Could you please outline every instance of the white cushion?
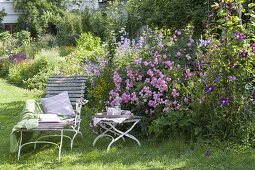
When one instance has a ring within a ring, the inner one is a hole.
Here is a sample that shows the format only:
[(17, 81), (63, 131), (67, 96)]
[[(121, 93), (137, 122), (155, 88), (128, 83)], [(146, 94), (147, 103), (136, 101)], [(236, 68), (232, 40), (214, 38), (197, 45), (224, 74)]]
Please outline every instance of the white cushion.
[(75, 115), (74, 111), (69, 98), (67, 90), (62, 92), (54, 96), (47, 98), (43, 98), (41, 99), (41, 103), (43, 107), (45, 113), (49, 114), (53, 114), (62, 115), (71, 116)]

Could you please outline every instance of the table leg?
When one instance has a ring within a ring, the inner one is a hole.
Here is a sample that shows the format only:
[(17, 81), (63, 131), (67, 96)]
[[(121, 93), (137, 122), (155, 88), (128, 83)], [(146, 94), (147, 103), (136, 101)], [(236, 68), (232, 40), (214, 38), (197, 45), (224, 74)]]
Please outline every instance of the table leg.
[(113, 130), (110, 130), (113, 128), (108, 129), (110, 128), (103, 127), (107, 130), (105, 131), (96, 137), (94, 141), (93, 140), (93, 145), (94, 147), (98, 139), (103, 138), (101, 137), (107, 136), (112, 138), (112, 142), (114, 139), (111, 135), (107, 134), (106, 133)]
[(129, 133), (135, 126), (140, 120), (135, 121), (134, 123), (127, 131), (123, 132), (119, 130), (114, 126), (110, 123), (107, 122), (106, 124), (107, 124), (113, 129), (120, 134), (118, 137), (111, 141), (107, 148), (107, 152), (108, 152), (112, 144), (121, 138), (124, 138), (122, 137), (126, 136), (134, 140), (138, 143), (139, 146), (141, 146), (141, 145), (138, 139), (133, 136), (134, 135), (129, 134)]

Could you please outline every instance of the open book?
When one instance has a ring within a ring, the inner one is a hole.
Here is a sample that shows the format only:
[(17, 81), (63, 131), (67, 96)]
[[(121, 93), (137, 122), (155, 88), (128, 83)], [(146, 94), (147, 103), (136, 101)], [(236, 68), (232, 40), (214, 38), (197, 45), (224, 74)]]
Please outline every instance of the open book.
[(40, 114), (39, 117), (40, 117), (39, 120), (41, 122), (60, 122), (60, 118), (56, 115), (58, 114)]

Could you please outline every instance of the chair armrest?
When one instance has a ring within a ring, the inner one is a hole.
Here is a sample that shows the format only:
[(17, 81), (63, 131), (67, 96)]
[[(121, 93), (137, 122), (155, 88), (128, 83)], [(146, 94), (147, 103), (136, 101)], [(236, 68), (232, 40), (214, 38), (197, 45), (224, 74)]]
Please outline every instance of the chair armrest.
[(77, 115), (80, 115), (82, 106), (86, 104), (87, 102), (88, 104), (88, 100), (86, 100), (82, 98), (80, 100), (79, 98), (76, 102), (76, 109), (75, 110)]

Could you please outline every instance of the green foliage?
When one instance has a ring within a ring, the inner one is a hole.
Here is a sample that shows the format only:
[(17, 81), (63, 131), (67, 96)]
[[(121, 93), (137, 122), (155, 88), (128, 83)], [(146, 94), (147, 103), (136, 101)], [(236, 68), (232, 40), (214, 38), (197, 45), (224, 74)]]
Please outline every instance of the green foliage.
[(108, 2), (111, 4), (106, 9), (102, 10), (91, 10), (87, 9), (82, 12), (82, 23), (83, 31), (86, 32), (90, 32), (99, 37), (104, 41), (107, 41), (110, 37), (111, 39), (111, 32), (113, 31), (118, 34), (121, 29), (124, 28), (127, 22), (127, 17), (125, 13), (125, 7), (121, 5), (121, 3), (117, 0), (112, 1), (114, 2)]
[(44, 89), (46, 86), (47, 80), (49, 76), (59, 73), (58, 59), (52, 59), (48, 57), (43, 55), (39, 55), (33, 60), (26, 60), (20, 63), (14, 63), (14, 64), (10, 66), (9, 71), (8, 80), (12, 83), (21, 87), (32, 89), (36, 88), (39, 89)]
[[(2, 24), (3, 18), (8, 14), (6, 14), (4, 9), (1, 9), (0, 12), (0, 24)], [(0, 26), (0, 32), (4, 31), (3, 30), (2, 26)]]
[[(100, 111), (105, 109), (105, 101), (107, 101), (109, 97), (109, 91), (113, 88), (112, 73), (112, 68), (108, 67), (105, 67), (99, 77), (94, 78), (93, 83), (94, 84), (88, 84), (87, 93), (87, 98), (89, 101), (88, 105), (89, 104), (91, 108), (95, 108), (96, 110)], [(96, 105), (94, 104), (97, 103)]]
[[(205, 80), (197, 83), (194, 91), (193, 102), (193, 108), (195, 113), (193, 118), (197, 127), (197, 131), (204, 136), (225, 140), (232, 140), (236, 142), (244, 142), (254, 145), (254, 130), (252, 127), (255, 121), (254, 110), (254, 100), (252, 96), (255, 90), (254, 81), (255, 69), (254, 71), (255, 61), (255, 55), (253, 45), (254, 35), (250, 33), (248, 28), (240, 25), (238, 14), (235, 12), (238, 6), (234, 1), (228, 1), (228, 8), (223, 11), (221, 7), (225, 6), (224, 2), (218, 5), (221, 5), (217, 9), (217, 15), (216, 19), (217, 25), (213, 29), (208, 31), (208, 38), (207, 43), (201, 43), (198, 54), (197, 63), (202, 63), (199, 68), (203, 73), (200, 78)], [(212, 92), (205, 92), (207, 87), (212, 86), (214, 87)], [(215, 31), (217, 29), (220, 30), (218, 35)]]
[(9, 70), (9, 68), (11, 64), (9, 60), (10, 59), (4, 58), (2, 59), (0, 59), (0, 77), (4, 77), (8, 76)]
[(42, 34), (45, 33), (46, 29), (47, 28), (52, 16), (58, 16), (63, 14), (63, 8), (64, 10), (63, 4), (64, 0), (51, 1), (49, 0), (37, 0), (33, 1), (25, 0), (14, 0), (13, 3), (15, 10), (16, 10), (21, 13), (21, 14), (18, 20), (18, 30), (22, 30), (23, 29), (28, 28), (29, 32), (31, 33), (32, 37), (37, 37)]
[(81, 60), (79, 59), (75, 53), (72, 53), (68, 55), (64, 57), (63, 57), (59, 65), (60, 65), (60, 72), (64, 75), (78, 75), (83, 74), (83, 69)]
[(2, 44), (3, 54), (5, 54), (3, 55), (8, 54), (6, 55), (11, 54), (13, 48), (13, 44), (14, 45), (12, 41), (13, 41), (12, 36), (8, 31), (6, 31), (1, 33), (0, 34), (0, 40)]
[(61, 46), (59, 49), (59, 54), (61, 57), (66, 56), (72, 53), (75, 49), (73, 46)]
[(152, 27), (168, 28), (173, 30), (178, 29), (184, 28), (191, 23), (195, 28), (195, 32), (198, 33), (202, 32), (206, 28), (203, 21), (208, 19), (207, 18), (208, 7), (211, 4), (206, 4), (210, 1), (204, 0), (198, 0), (194, 1), (186, 0), (173, 0), (169, 1), (165, 0), (156, 0), (158, 1), (150, 0), (145, 1), (135, 0), (129, 0), (128, 3), (128, 11), (131, 16), (135, 14), (137, 19), (133, 20), (137, 23), (132, 23), (136, 29), (140, 25), (148, 25)]
[(55, 18), (52, 16), (54, 19), (53, 23), (56, 24), (58, 30), (57, 35), (58, 42), (60, 45), (64, 45), (75, 46), (76, 44), (76, 40), (83, 31), (82, 30), (82, 23), (81, 16), (76, 13), (66, 12), (63, 17)]
[(91, 33), (84, 33), (77, 39), (77, 43), (76, 56), (82, 62), (85, 57), (92, 61), (95, 60), (95, 56), (102, 57), (104, 56), (104, 48), (103, 50), (101, 39), (98, 37), (93, 36)]
[(32, 37), (30, 36), (30, 32), (23, 30), (19, 32), (14, 33), (16, 34), (11, 34), (7, 31), (0, 33), (0, 40), (3, 45), (3, 54), (6, 56), (10, 56), (13, 54), (15, 54), (21, 52), (25, 52), (27, 58), (34, 58), (40, 47), (36, 41), (33, 41)]

